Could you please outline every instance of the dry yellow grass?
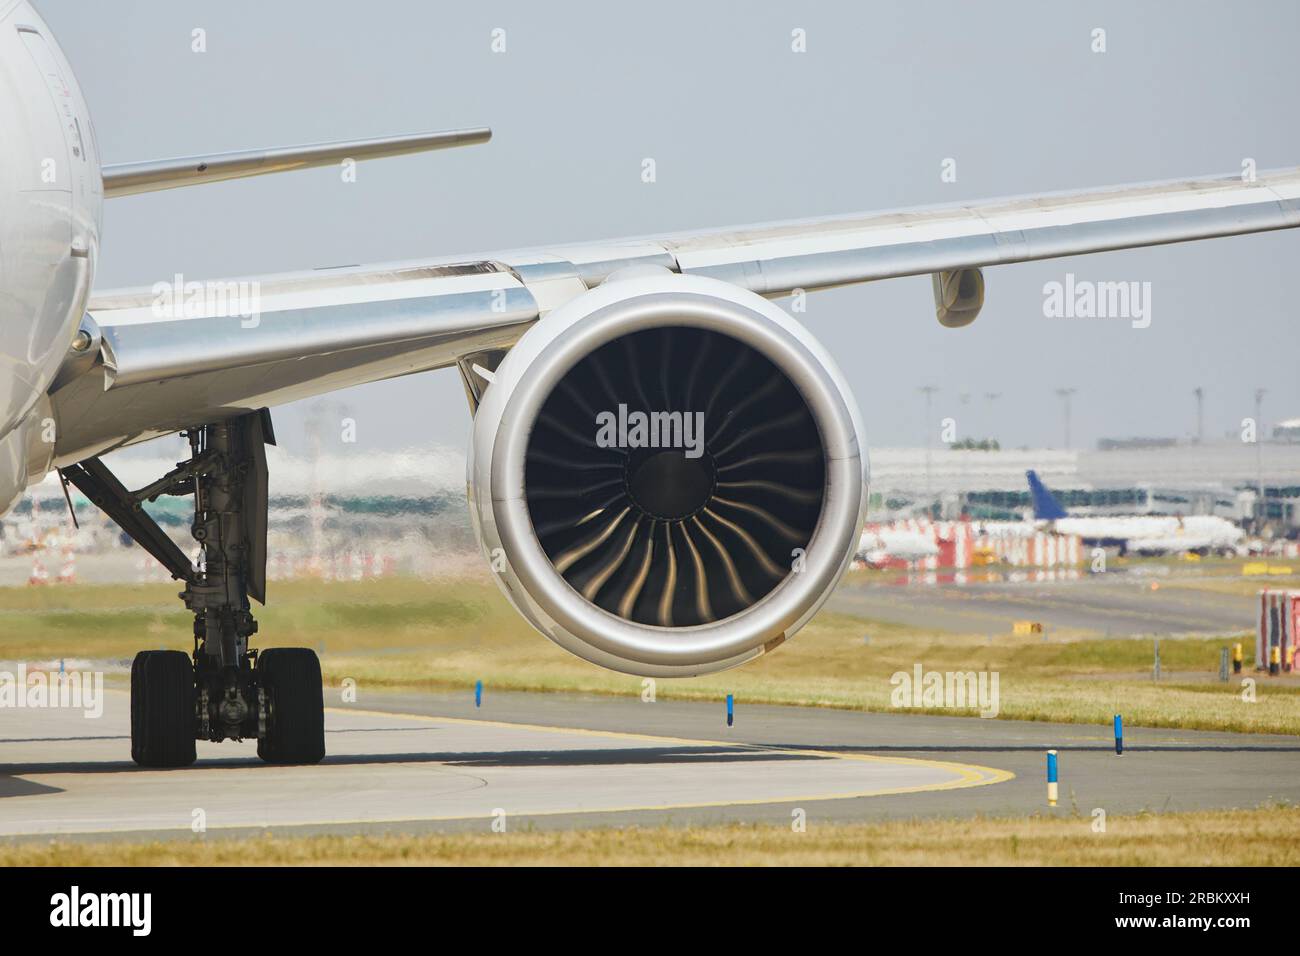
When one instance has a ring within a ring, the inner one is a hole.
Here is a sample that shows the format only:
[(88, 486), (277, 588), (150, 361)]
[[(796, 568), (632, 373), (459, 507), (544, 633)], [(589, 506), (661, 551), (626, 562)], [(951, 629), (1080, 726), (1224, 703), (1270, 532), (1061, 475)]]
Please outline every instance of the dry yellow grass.
[[(1255, 596), (1261, 589), (1293, 589), (1300, 588), (1300, 575), (1260, 575), (1244, 576), (1238, 573), (1203, 577), (1186, 578), (1170, 577), (1160, 579), (1160, 587), (1165, 588), (1193, 589), (1228, 595)], [(1283, 566), (1295, 567), (1300, 561), (1286, 561)], [(1277, 566), (1276, 560), (1272, 563)]]
[(737, 824), (708, 827), (615, 828), (573, 831), (363, 836), (261, 837), (226, 839), (203, 837), (155, 843), (84, 843), (54, 840), (48, 843), (0, 845), (0, 866), (382, 865), (552, 865), (581, 866), (689, 865), (694, 866), (810, 865), (1065, 866), (1294, 866), (1300, 863), (1300, 807), (1271, 807), (1244, 811), (1214, 811), (1108, 818), (1104, 834), (1094, 831), (1091, 817), (912, 821), (843, 825), (818, 823), (814, 812), (802, 834), (785, 827)]
[[(1257, 679), (1257, 701), (1243, 702), (1239, 679), (1223, 685), (1212, 680), (1226, 638), (1162, 641), (1162, 661), (1167, 677), (1159, 685), (1140, 675), (1151, 666), (1150, 642), (1053, 632), (1052, 638), (943, 634), (823, 611), (797, 637), (772, 654), (726, 674), (656, 682), (659, 698), (718, 700), (732, 692), (740, 701), (891, 711), (891, 676), (918, 663), (933, 671), (997, 671), (1000, 676), (1001, 718), (1103, 724), (1120, 711), (1131, 726), (1300, 734), (1300, 688), (1254, 675), (1249, 659), (1245, 676)], [(361, 688), (471, 688), (477, 679), (496, 689), (640, 695), (642, 679), (614, 673), (573, 657), (533, 631), (508, 605), (489, 579), (471, 577), (453, 582), (397, 578), (362, 582), (274, 581), (274, 603), (259, 611), (261, 646), (310, 646), (320, 651), (325, 678), (331, 685), (353, 677)], [(126, 588), (0, 589), (0, 658), (129, 657), (142, 646), (189, 648), (189, 624), (169, 585), (144, 585)], [(57, 606), (56, 600), (76, 602), (76, 609)]]

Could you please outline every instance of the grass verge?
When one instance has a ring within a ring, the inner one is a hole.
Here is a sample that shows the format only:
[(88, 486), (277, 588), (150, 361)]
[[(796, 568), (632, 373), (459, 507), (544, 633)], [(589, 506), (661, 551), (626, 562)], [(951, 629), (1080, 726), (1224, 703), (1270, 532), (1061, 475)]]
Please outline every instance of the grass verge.
[[(999, 674), (999, 718), (1105, 724), (1119, 711), (1130, 726), (1300, 734), (1300, 687), (1255, 674), (1248, 639), (1245, 677), (1256, 680), (1255, 701), (1246, 701), (1239, 677), (1226, 684), (1216, 682), (1220, 648), (1243, 635), (1161, 641), (1163, 681), (1149, 679), (1153, 648), (1148, 641), (1053, 634), (1050, 638), (944, 634), (824, 611), (789, 644), (741, 669), (704, 677), (656, 682), (658, 698), (718, 700), (730, 692), (740, 701), (892, 711), (892, 676), (920, 664), (928, 671), (987, 671)], [(259, 611), (261, 646), (309, 646), (319, 651), (327, 684), (355, 678), (359, 689), (471, 688), (477, 679), (494, 689), (641, 695), (642, 679), (610, 672), (573, 657), (535, 633), (507, 604), (489, 579), (423, 581), (410, 577), (358, 582), (272, 581), (274, 603)], [(175, 604), (175, 585), (0, 590), (0, 660), (128, 659), (142, 647), (190, 649), (188, 615)], [(920, 710), (944, 714), (975, 714), (973, 708)]]
[(810, 819), (806, 832), (795, 833), (788, 827), (737, 824), (703, 827), (608, 828), (570, 831), (358, 836), (203, 838), (143, 843), (51, 841), (47, 843), (0, 845), (1, 866), (391, 865), (539, 865), (554, 866), (711, 865), (1164, 866), (1294, 866), (1300, 863), (1300, 807), (1268, 807), (1254, 810), (1212, 811), (1108, 817), (1104, 834), (1094, 831), (1091, 817), (904, 821), (823, 826)]

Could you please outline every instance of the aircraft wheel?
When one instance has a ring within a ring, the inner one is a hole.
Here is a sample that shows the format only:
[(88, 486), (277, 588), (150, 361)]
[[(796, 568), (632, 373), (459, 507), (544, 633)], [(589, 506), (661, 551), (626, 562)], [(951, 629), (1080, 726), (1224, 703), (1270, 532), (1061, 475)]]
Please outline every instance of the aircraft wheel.
[(131, 725), (132, 759), (141, 766), (162, 768), (187, 766), (196, 760), (194, 728), (195, 716), (195, 694), (193, 664), (189, 656), (180, 651), (152, 650), (138, 653), (133, 662), (131, 674)]
[(315, 652), (306, 648), (274, 648), (259, 652), (257, 660), (257, 684), (267, 694), (269, 710), (265, 735), (258, 740), (258, 755), (267, 762), (281, 764), (317, 764), (325, 755), (322, 681), (319, 661)]

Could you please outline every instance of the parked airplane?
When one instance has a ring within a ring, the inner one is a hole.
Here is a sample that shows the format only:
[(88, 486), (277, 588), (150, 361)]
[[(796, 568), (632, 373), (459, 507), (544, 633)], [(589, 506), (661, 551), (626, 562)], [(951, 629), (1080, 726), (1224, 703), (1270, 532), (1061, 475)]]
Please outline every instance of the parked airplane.
[[(275, 442), (268, 407), (371, 381), (437, 368), (458, 369), (473, 418), (468, 484), (474, 526), (501, 587), (517, 609), (546, 636), (585, 659), (635, 675), (688, 676), (734, 666), (775, 648), (796, 633), (822, 605), (858, 549), (865, 508), (867, 468), (858, 409), (830, 353), (773, 300), (793, 293), (907, 275), (932, 275), (937, 320), (949, 329), (972, 323), (983, 304), (986, 266), (1300, 226), (1300, 169), (1180, 181), (511, 251), (93, 294), (103, 199), (266, 173), (485, 142), (485, 128), (102, 167), (87, 103), (55, 38), (27, 0), (0, 1), (0, 512), (52, 468), (81, 490), (184, 584), (180, 597), (194, 616), (194, 653), (144, 650), (132, 664), (132, 755), (141, 765), (176, 766), (195, 760), (195, 739), (255, 738), (265, 760), (314, 763), (324, 754), (320, 665), (311, 649), (254, 650), (252, 603), (266, 600), (266, 444)], [(99, 457), (112, 449), (179, 431), (189, 439), (190, 457), (142, 488), (125, 488)], [(202, 560), (194, 565), (140, 506), (163, 495), (191, 497)], [(602, 434), (602, 415), (630, 423), (626, 443)], [(687, 428), (702, 422), (703, 445), (682, 447)]]
[(1146, 515), (1070, 517), (1067, 511), (1041, 481), (1034, 470), (1026, 473), (1032, 496), (1035, 522), (1045, 522), (1053, 530), (1062, 534), (1076, 535), (1089, 547), (1118, 548), (1121, 554), (1132, 552), (1143, 555), (1153, 555), (1193, 552), (1202, 555), (1213, 553), (1236, 553), (1245, 536), (1243, 530), (1221, 517), (1209, 515), (1183, 516)]
[(865, 530), (860, 537), (855, 559), (875, 567), (882, 567), (891, 560), (918, 561), (938, 554), (938, 547), (934, 539), (915, 532), (901, 529), (882, 528), (878, 530)]

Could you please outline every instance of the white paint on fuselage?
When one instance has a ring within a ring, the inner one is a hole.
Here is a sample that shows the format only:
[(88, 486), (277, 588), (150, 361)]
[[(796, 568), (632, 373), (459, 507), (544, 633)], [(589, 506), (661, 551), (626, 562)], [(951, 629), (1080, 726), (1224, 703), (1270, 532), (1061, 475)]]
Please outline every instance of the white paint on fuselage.
[(1068, 517), (1045, 523), (1049, 529), (1061, 534), (1078, 536), (1085, 541), (1123, 541), (1128, 550), (1143, 553), (1175, 553), (1204, 550), (1228, 550), (1237, 548), (1245, 537), (1244, 532), (1230, 521), (1214, 515), (1174, 516), (1147, 515), (1120, 516)]
[(0, 165), (0, 514), (10, 508), (31, 480), (39, 480), (53, 455), (46, 393), (68, 351), (89, 299), (98, 249), (102, 201), (102, 184), (99, 157), (88, 110), (71, 68), (47, 26), (27, 0), (0, 0), (0, 127), (7, 142)]
[(933, 538), (915, 532), (899, 529), (865, 530), (861, 535), (855, 557), (871, 564), (880, 564), (890, 559), (913, 561), (937, 555), (939, 550)]

